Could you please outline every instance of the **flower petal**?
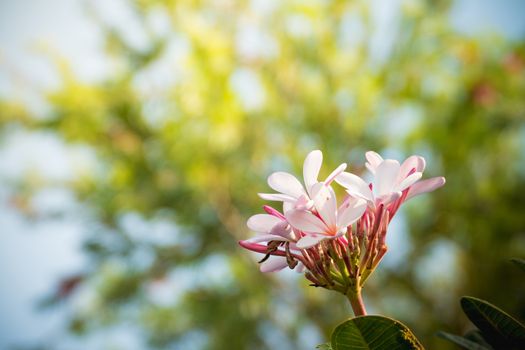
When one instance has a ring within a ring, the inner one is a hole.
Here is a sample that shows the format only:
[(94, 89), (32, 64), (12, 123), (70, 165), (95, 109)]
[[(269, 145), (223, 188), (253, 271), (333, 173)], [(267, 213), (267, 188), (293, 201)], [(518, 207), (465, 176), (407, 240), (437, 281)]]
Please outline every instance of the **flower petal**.
[(302, 231), (316, 233), (324, 233), (327, 229), (327, 228), (323, 221), (314, 215), (310, 212), (305, 210), (291, 210), (285, 213), (285, 217), (292, 226)]
[(402, 192), (398, 191), (394, 192), (391, 192), (378, 198), (379, 202), (386, 206), (392, 202), (396, 201), (398, 199), (402, 196)]
[(297, 198), (302, 195), (306, 194), (302, 185), (294, 176), (288, 173), (284, 172), (276, 172), (271, 174), (268, 178), (268, 183), (270, 187), (278, 192), (288, 195), (292, 197)]
[(282, 194), (274, 194), (262, 193), (258, 193), (259, 197), (265, 200), (274, 201), (293, 202), (297, 201), (295, 200), (297, 199), (288, 195)]
[(367, 202), (362, 199), (352, 199), (347, 202), (341, 207), (339, 209), (337, 221), (337, 227), (342, 228), (346, 227), (352, 224), (360, 218), (361, 218), (366, 210), (367, 206)]
[(402, 191), (415, 183), (422, 177), (422, 173), (420, 172), (415, 172), (407, 177), (397, 185), (395, 186), (394, 191)]
[(342, 163), (330, 174), (328, 176), (324, 182), (326, 185), (330, 185), (331, 182), (340, 174), (347, 168), (347, 164), (346, 163)]
[(318, 182), (318, 176), (322, 165), (323, 157), (321, 150), (315, 150), (310, 152), (305, 159), (303, 166), (303, 176), (307, 191), (310, 193), (310, 189), (314, 184)]
[(383, 162), (383, 158), (377, 153), (373, 151), (370, 151), (366, 152), (365, 156), (367, 160), (366, 166), (371, 173), (374, 174), (377, 167)]
[(293, 239), (292, 230), (290, 226), (287, 221), (282, 221), (277, 224), (271, 229), (270, 234), (280, 236), (288, 240), (289, 240)]
[(411, 198), (420, 194), (433, 191), (443, 186), (446, 182), (445, 177), (436, 177), (428, 179), (416, 183), (411, 187), (407, 195), (407, 199)]
[(336, 177), (335, 181), (347, 189), (347, 191), (351, 196), (362, 198), (369, 201), (373, 201), (373, 194), (368, 185), (363, 179), (356, 175), (346, 172), (344, 172)]
[(312, 192), (314, 192), (313, 197), (315, 207), (325, 224), (329, 227), (335, 227), (336, 223), (337, 202), (335, 194), (333, 190), (330, 186), (327, 186), (322, 183), (317, 183), (313, 188)]
[(272, 230), (275, 225), (279, 224), (282, 220), (275, 216), (267, 214), (257, 214), (250, 217), (247, 222), (247, 226), (252, 230), (258, 232), (264, 233), (268, 233)]
[(264, 273), (266, 273), (278, 271), (283, 269), (287, 267), (288, 265), (286, 258), (287, 257), (275, 256), (270, 256), (269, 259), (260, 264), (260, 271)]
[(294, 271), (298, 273), (303, 273), (306, 269), (305, 265), (303, 263), (299, 262), (295, 268)]
[(420, 172), (423, 173), (424, 169), (425, 169), (426, 163), (424, 158), (420, 156), (413, 155), (409, 157), (401, 164), (397, 181), (399, 183), (405, 179), (410, 173), (414, 168), (416, 172)]
[(308, 197), (309, 196), (303, 195), (299, 197), (294, 204), (295, 209), (306, 210), (310, 210), (314, 204), (314, 202)]
[(284, 215), (279, 212), (279, 211), (272, 207), (267, 205), (264, 205), (263, 208), (267, 213), (273, 216), (275, 216), (282, 219), (284, 222), (285, 218)]
[(296, 245), (296, 242), (290, 242), (289, 244), (290, 252), (295, 254), (299, 254), (300, 255), (301, 253), (299, 249)]
[(270, 234), (262, 234), (250, 238), (245, 241), (251, 243), (256, 243), (274, 241), (287, 241), (287, 239), (281, 236), (274, 235)]
[(393, 191), (394, 186), (400, 169), (400, 164), (396, 160), (386, 159), (376, 168), (376, 173), (375, 173), (373, 189), (376, 197), (380, 197), (388, 194)]
[(295, 209), (295, 206), (293, 202), (289, 202), (285, 201), (284, 203), (283, 201), (283, 213), (285, 214), (289, 211)]
[(296, 244), (297, 248), (302, 249), (306, 249), (314, 246), (323, 240), (329, 238), (329, 236), (319, 235), (306, 235), (300, 239)]

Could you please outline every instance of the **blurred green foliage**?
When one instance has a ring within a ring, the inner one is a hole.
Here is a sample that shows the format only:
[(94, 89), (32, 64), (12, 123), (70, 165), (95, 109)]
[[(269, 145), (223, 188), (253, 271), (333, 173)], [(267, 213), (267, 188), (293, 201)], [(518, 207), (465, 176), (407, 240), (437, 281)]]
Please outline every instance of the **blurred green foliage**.
[(481, 350), (486, 349), (522, 349), (525, 341), (525, 326), (504, 311), (493, 305), (483, 300), (477, 298), (465, 296), (461, 298), (461, 306), (464, 312), (477, 328), (471, 330), (463, 337), (439, 331), (438, 336), (453, 342), (465, 349), (477, 349)]
[[(406, 205), (408, 252), (400, 264), (381, 267), (365, 291), (365, 301), (373, 311), (404, 321), (427, 347), (445, 349), (447, 344), (433, 335), (440, 329), (462, 334), (467, 322), (456, 306), (459, 294), (471, 294), (488, 300), (524, 319), (525, 296), (522, 283), (506, 265), (510, 256), (525, 256), (525, 124), (525, 45), (496, 38), (469, 38), (454, 32), (447, 20), (449, 2), (403, 1), (395, 24), (382, 33), (386, 50), (377, 49), (377, 21), (368, 1), (212, 1), (136, 0), (129, 3), (146, 44), (132, 44), (118, 28), (99, 20), (112, 73), (104, 81), (87, 83), (77, 79), (63, 62), (59, 62), (62, 85), (47, 98), (51, 110), (39, 118), (9, 101), (2, 101), (0, 117), (4, 130), (17, 123), (30, 130), (47, 130), (71, 145), (87, 145), (96, 155), (96, 169), (63, 185), (73, 190), (83, 205), (91, 234), (84, 247), (92, 262), (64, 295), (64, 299), (84, 294), (81, 305), (72, 309), (71, 330), (82, 333), (115, 324), (130, 324), (140, 329), (150, 345), (164, 348), (247, 349), (289, 348), (300, 349), (327, 340), (332, 329), (351, 314), (345, 300), (336, 294), (314, 288), (294, 273), (260, 274), (254, 258), (237, 246), (237, 240), (250, 236), (244, 221), (264, 204), (255, 193), (267, 191), (265, 177), (274, 170), (288, 170), (299, 174), (303, 158), (310, 149), (323, 149), (328, 168), (346, 160), (353, 172), (363, 172), (364, 150), (385, 151), (400, 157), (414, 152), (426, 157), (429, 165), (426, 176), (445, 175), (448, 183), (443, 189)], [(123, 221), (130, 216), (152, 230), (156, 222), (167, 223), (173, 232), (173, 241), (160, 242), (131, 235)], [(172, 297), (161, 303), (152, 294), (165, 285)], [(156, 30), (158, 18), (167, 24), (167, 30)], [(435, 252), (445, 246), (449, 262)], [(443, 264), (450, 269), (444, 272), (434, 269)]]

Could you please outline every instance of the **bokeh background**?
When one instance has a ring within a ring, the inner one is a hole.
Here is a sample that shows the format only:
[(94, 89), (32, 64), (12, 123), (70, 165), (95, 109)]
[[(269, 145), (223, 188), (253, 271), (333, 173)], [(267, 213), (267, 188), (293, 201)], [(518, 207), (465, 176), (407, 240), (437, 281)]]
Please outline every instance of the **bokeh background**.
[(0, 349), (311, 349), (327, 339), (331, 329), (351, 314), (347, 301), (336, 293), (310, 287), (304, 278), (291, 270), (264, 276), (258, 270), (255, 256), (238, 248), (236, 241), (250, 236), (244, 222), (264, 204), (255, 194), (268, 190), (265, 179), (272, 171), (285, 170), (300, 174), (303, 158), (311, 149), (323, 149), (327, 170), (345, 160), (354, 173), (364, 172), (364, 152), (371, 149), (400, 160), (413, 153), (425, 156), (429, 165), (425, 176), (446, 175), (446, 187), (407, 203), (390, 226), (389, 253), (364, 290), (368, 310), (396, 318), (409, 325), (429, 349), (452, 349), (434, 335), (438, 329), (460, 334), (471, 327), (460, 312), (459, 295), (483, 297), (525, 320), (524, 276), (507, 260), (525, 256), (525, 3), (521, 1), (325, 0), (298, 1), (260, 0), (150, 0), (86, 1), (64, 0), (2, 0), (0, 8)]

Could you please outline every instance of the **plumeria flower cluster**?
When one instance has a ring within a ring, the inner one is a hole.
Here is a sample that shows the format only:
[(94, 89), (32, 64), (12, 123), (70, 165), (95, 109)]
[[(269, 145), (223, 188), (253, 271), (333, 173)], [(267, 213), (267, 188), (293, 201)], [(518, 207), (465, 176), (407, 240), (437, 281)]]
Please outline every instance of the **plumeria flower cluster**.
[[(304, 161), (303, 172), (304, 186), (294, 175), (284, 172), (275, 172), (268, 177), (268, 185), (278, 193), (259, 193), (260, 197), (269, 201), (282, 202), (282, 212), (271, 206), (264, 205), (265, 214), (258, 214), (249, 218), (247, 226), (257, 234), (252, 238), (239, 242), (242, 247), (264, 255), (260, 266), (261, 272), (273, 272), (288, 267), (304, 273), (312, 285), (338, 291), (350, 297), (359, 292), (364, 283), (387, 251), (386, 238), (388, 225), (403, 202), (417, 195), (434, 190), (446, 184), (443, 176), (420, 181), (426, 164), (421, 156), (411, 156), (401, 164), (396, 160), (384, 159), (377, 153), (370, 151), (366, 153), (366, 166), (372, 175), (372, 181), (368, 183), (357, 175), (347, 172), (345, 163), (339, 165), (324, 181), (318, 179), (323, 159), (322, 151), (316, 150), (309, 153)], [(339, 206), (333, 187), (334, 183), (340, 184), (345, 194)]]

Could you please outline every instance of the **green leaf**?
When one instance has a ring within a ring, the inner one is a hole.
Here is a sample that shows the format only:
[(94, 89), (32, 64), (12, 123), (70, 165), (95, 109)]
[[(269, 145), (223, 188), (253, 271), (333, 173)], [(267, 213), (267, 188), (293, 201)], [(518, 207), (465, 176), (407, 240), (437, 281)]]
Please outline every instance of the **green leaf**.
[(473, 341), (460, 336), (440, 331), (442, 332), (437, 332), (437, 336), (450, 341), (463, 348), (463, 349), (472, 350), (490, 350), (493, 348), (491, 347), (484, 346)]
[(316, 349), (325, 350), (333, 350), (330, 343), (325, 343), (321, 344), (320, 343), (317, 347), (316, 345)]
[(464, 335), (464, 338), (479, 344), (487, 348), (492, 349), (491, 345), (487, 343), (482, 334), (478, 329), (474, 329), (469, 331)]
[(516, 258), (512, 258), (511, 261), (524, 271), (525, 271), (525, 260), (523, 259)]
[(386, 317), (374, 315), (375, 316), (362, 316), (351, 319), (337, 326), (331, 337), (331, 342), (333, 350), (359, 349), (382, 350), (397, 350), (424, 349), (410, 330), (400, 322)]
[(463, 297), (461, 300), (461, 305), (465, 313), (468, 317), (481, 331), (485, 340), (493, 346), (497, 348), (505, 348), (518, 347), (525, 343), (525, 327), (511, 316), (495, 306), (483, 300), (471, 297)]

